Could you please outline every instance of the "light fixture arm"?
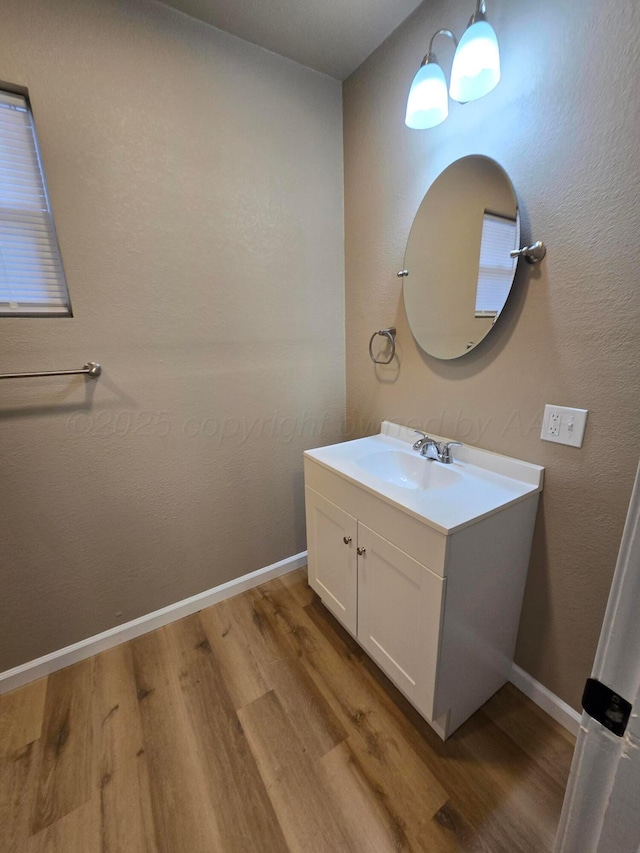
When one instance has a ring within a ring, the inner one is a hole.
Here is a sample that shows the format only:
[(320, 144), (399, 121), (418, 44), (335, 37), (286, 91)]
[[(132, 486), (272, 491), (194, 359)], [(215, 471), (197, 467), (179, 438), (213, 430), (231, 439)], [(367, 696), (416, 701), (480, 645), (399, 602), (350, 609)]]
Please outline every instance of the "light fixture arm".
[[(435, 53), (433, 51), (433, 44), (436, 37), (440, 35), (445, 35), (453, 41), (456, 49), (458, 45), (458, 41), (454, 34), (449, 29), (440, 29), (434, 33), (430, 41), (428, 51), (420, 65), (423, 66), (430, 62), (438, 63)], [(480, 2), (484, 2), (484, 0), (480, 0)]]
[(477, 0), (477, 5), (476, 10), (470, 19), (468, 26), (470, 26), (479, 21), (486, 21), (486, 4), (485, 0)]

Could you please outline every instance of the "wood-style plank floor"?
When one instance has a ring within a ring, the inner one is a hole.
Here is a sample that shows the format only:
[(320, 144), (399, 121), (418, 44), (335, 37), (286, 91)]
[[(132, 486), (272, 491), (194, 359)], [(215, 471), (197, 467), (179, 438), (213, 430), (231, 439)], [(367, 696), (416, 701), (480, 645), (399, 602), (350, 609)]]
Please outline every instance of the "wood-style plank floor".
[(572, 737), (508, 684), (444, 744), (324, 609), (307, 585), (305, 572), (295, 572), (0, 697), (0, 849), (1, 853), (348, 853), (483, 851), (487, 853), (541, 853), (551, 851), (573, 750)]

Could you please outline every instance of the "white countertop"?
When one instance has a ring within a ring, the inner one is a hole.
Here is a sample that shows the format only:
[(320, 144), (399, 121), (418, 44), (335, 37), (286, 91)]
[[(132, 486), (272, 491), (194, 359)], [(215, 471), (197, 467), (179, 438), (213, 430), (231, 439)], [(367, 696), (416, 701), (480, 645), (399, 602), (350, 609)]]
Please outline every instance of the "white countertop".
[[(424, 464), (437, 466), (454, 475), (442, 473), (441, 477), (451, 482), (426, 488), (402, 486), (370, 472), (366, 457), (390, 451), (419, 456), (419, 452), (412, 449), (416, 436), (413, 430), (384, 421), (379, 435), (305, 451), (305, 456), (390, 503), (399, 507), (444, 534), (450, 534), (542, 490), (545, 468), (467, 445), (451, 448), (455, 461), (448, 466), (435, 460)], [(434, 471), (436, 482), (440, 479), (440, 472)], [(437, 436), (431, 436), (440, 441), (451, 440)], [(389, 459), (400, 459), (400, 456), (389, 455)]]

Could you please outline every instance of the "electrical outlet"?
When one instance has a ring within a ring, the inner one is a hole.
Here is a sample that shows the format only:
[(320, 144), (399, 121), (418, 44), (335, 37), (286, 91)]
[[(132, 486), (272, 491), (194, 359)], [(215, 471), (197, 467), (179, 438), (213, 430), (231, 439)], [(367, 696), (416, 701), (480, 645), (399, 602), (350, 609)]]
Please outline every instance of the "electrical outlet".
[(548, 430), (548, 434), (555, 436), (559, 436), (562, 419), (562, 415), (557, 411), (552, 410), (549, 415)]
[(541, 435), (541, 439), (576, 447), (582, 447), (588, 410), (556, 406), (546, 404), (544, 414)]

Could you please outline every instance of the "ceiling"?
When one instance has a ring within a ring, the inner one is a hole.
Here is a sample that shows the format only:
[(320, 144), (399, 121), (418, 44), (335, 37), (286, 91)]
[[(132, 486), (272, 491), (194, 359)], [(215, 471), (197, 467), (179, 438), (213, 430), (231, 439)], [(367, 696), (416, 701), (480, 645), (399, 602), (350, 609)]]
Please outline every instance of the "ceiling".
[(423, 0), (163, 0), (166, 4), (239, 37), (341, 80), (349, 76), (386, 37), (420, 4)]

